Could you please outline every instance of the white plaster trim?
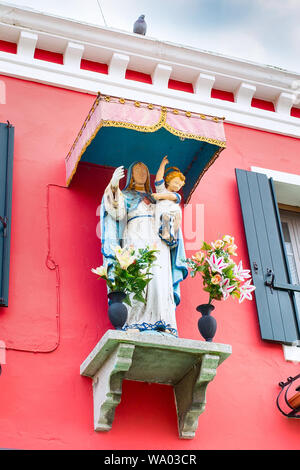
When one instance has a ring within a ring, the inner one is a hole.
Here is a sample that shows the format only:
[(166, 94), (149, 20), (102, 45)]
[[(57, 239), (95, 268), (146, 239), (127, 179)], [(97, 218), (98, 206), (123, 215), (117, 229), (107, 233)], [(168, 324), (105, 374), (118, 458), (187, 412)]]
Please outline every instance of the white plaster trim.
[[(289, 72), (285, 70), (223, 55), (194, 48), (163, 41), (147, 36), (142, 36), (127, 32), (101, 26), (97, 26), (47, 14), (1, 2), (0, 7), (0, 19), (3, 28), (7, 27), (10, 31), (10, 37), (14, 36), (11, 28), (15, 28), (15, 36), (18, 37), (18, 29), (36, 30), (39, 35), (48, 36), (49, 46), (55, 37), (58, 48), (59, 37), (63, 53), (64, 47), (61, 43), (68, 38), (76, 42), (83, 42), (111, 50), (125, 53), (131, 56), (137, 55), (151, 59), (156, 59), (156, 62), (168, 62), (186, 67), (188, 66), (203, 69), (203, 73), (208, 73), (209, 70), (223, 74), (227, 74), (228, 78), (234, 78), (259, 81), (263, 84), (290, 90), (295, 80), (300, 80), (300, 74)], [(187, 71), (184, 67), (181, 77), (182, 81)], [(197, 75), (197, 70), (194, 69), (194, 79)], [(151, 63), (152, 70), (145, 73), (151, 73), (154, 68)], [(189, 77), (185, 77), (187, 82)]]
[(277, 201), (280, 203), (300, 207), (300, 175), (293, 174), (281, 172), (275, 170), (265, 169), (257, 167), (251, 167), (251, 170), (260, 173), (266, 174), (268, 177), (273, 179), (276, 193)]
[(274, 170), (262, 168), (261, 167), (251, 166), (251, 171), (259, 173), (266, 174), (269, 178), (273, 178), (273, 180), (279, 182), (294, 185), (300, 186), (300, 175), (293, 174)]
[(6, 104), (6, 85), (4, 81), (2, 80), (0, 80), (0, 104)]
[(276, 113), (277, 112), (287, 115), (290, 115), (291, 109), (296, 100), (296, 96), (294, 94), (282, 92), (277, 98), (275, 104)]
[(300, 347), (298, 346), (287, 345), (283, 345), (283, 349), (284, 357), (286, 361), (290, 361), (295, 363), (299, 363), (300, 361)]
[(162, 89), (164, 88), (167, 89), (172, 70), (172, 67), (161, 64), (157, 64), (153, 73), (151, 77), (152, 79), (153, 86)]
[(110, 77), (114, 77), (117, 79), (121, 79), (125, 78), (125, 75), (127, 67), (129, 63), (130, 57), (127, 55), (117, 53), (113, 53), (109, 65), (108, 70)]
[[(18, 54), (0, 53), (0, 73), (6, 75), (92, 94), (100, 93), (132, 99), (141, 100), (200, 113), (226, 117), (226, 122), (294, 137), (300, 137), (300, 119), (289, 115), (291, 106), (298, 101), (298, 89), (294, 84), (300, 82), (300, 74), (289, 72), (276, 68), (157, 40), (146, 36), (83, 23), (2, 3), (0, 7), (0, 39), (18, 42)], [(44, 49), (64, 54), (64, 65), (33, 59), (35, 46)], [(109, 71), (108, 75), (80, 69), (80, 57), (108, 64)], [(125, 79), (126, 68), (149, 74), (153, 77), (153, 85)], [(168, 88), (168, 78), (193, 83), (195, 93), (189, 93)], [(252, 96), (275, 102), (276, 113), (251, 107)], [(210, 98), (211, 86), (234, 93), (235, 102), (231, 102)]]
[(197, 78), (193, 84), (194, 92), (195, 93), (200, 97), (207, 100), (210, 98), (211, 92), (212, 89), (215, 82), (215, 76), (202, 73), (200, 73)]
[(296, 137), (300, 137), (300, 119), (281, 115), (254, 108), (242, 108), (236, 103), (215, 99), (205, 99), (198, 95), (156, 86), (148, 84), (124, 79), (109, 75), (101, 74), (80, 69), (75, 70), (62, 65), (35, 59), (27, 60), (21, 59), (15, 54), (0, 52), (0, 73), (6, 75), (47, 84), (86, 93), (95, 94), (99, 91), (104, 94), (115, 96), (121, 96), (128, 99), (140, 100), (191, 111), (220, 116), (225, 116), (226, 122), (267, 131)]
[(24, 60), (29, 60), (33, 59), (37, 41), (38, 39), (38, 35), (36, 34), (25, 31), (21, 31), (20, 34), (17, 47), (17, 55)]
[(69, 68), (75, 70), (79, 68), (80, 68), (81, 61), (84, 50), (84, 46), (82, 45), (71, 42), (68, 42), (66, 49), (65, 49), (63, 61), (64, 65)]
[(235, 93), (235, 102), (239, 105), (243, 107), (247, 108), (251, 107), (252, 97), (253, 99), (256, 90), (256, 86), (252, 85), (242, 82), (238, 87)]

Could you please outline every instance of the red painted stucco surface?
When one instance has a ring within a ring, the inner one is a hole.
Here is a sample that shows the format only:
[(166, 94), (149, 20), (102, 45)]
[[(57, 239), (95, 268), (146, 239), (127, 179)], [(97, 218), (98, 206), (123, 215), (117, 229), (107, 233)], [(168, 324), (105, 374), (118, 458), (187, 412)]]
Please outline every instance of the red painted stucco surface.
[[(178, 438), (175, 404), (172, 387), (124, 381), (122, 399), (116, 410), (112, 431), (98, 434), (93, 429), (92, 380), (79, 375), (80, 365), (110, 326), (106, 312), (106, 287), (89, 270), (101, 264), (100, 245), (95, 231), (98, 223), (97, 208), (113, 170), (90, 165), (80, 165), (70, 188), (66, 189), (64, 160), (94, 100), (93, 96), (2, 76), (7, 85), (7, 104), (0, 107), (1, 122), (8, 120), (15, 126), (11, 259), (9, 308), (0, 308), (0, 338), (7, 346), (6, 360), (0, 380), (0, 447), (26, 449), (299, 449), (299, 420), (288, 420), (277, 411), (275, 400), (279, 391), (278, 382), (299, 373), (299, 366), (284, 360), (281, 346), (264, 342), (260, 338), (255, 302), (246, 301), (240, 305), (233, 300), (218, 303), (214, 312), (219, 326), (214, 341), (232, 345), (232, 355), (218, 368), (216, 378), (208, 385), (206, 410), (200, 417), (195, 440), (182, 440)], [(226, 124), (228, 147), (205, 175), (190, 202), (205, 204), (205, 238), (210, 241), (228, 233), (235, 237), (239, 256), (249, 269), (249, 264), (234, 168), (250, 169), (251, 165), (300, 174), (299, 140)], [(194, 308), (207, 300), (197, 280), (187, 279), (181, 286), (182, 301), (177, 310), (179, 337), (201, 340), (197, 327), (198, 314)]]

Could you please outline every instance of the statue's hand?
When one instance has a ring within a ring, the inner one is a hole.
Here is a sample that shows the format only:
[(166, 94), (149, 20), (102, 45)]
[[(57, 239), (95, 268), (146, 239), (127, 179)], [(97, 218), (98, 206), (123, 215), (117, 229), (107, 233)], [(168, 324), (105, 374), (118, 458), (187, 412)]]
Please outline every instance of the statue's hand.
[(166, 165), (169, 163), (168, 156), (167, 155), (163, 157), (161, 164), (165, 166)]
[(119, 184), (120, 179), (122, 179), (125, 175), (124, 170), (124, 166), (119, 166), (121, 167), (116, 168), (111, 179), (111, 181), (110, 183), (113, 188), (117, 188)]

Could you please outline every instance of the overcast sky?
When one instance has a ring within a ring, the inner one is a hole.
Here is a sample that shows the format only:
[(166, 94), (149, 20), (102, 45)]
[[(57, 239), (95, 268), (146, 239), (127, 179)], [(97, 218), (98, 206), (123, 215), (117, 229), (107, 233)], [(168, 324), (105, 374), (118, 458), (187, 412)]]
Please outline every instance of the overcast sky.
[[(300, 73), (299, 45), (300, 41), (300, 0), (15, 0), (11, 1), (7, 0), (3, 3), (24, 6), (37, 10), (89, 23), (108, 26), (114, 28), (132, 32), (132, 27), (134, 22), (140, 14), (145, 14), (148, 36), (185, 45), (274, 66)], [(105, 20), (104, 22), (98, 3), (100, 3)]]

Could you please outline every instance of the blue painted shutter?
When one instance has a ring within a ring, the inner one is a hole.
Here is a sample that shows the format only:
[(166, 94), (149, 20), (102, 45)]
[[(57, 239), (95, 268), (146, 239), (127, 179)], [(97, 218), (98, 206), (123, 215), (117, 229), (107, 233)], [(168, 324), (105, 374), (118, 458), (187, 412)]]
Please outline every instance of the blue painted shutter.
[[(279, 216), (278, 208), (272, 181), (268, 179), (266, 175), (244, 170), (236, 169), (236, 175), (244, 224), (253, 281), (256, 287), (255, 296), (261, 335), (261, 339), (290, 344), (300, 339), (299, 318), (293, 290), (284, 287), (291, 287), (291, 280)], [(282, 287), (272, 288), (273, 285)], [(266, 285), (266, 281), (272, 286)]]
[(0, 299), (0, 306), (8, 306), (9, 267), (10, 259), (10, 246), (11, 224), (12, 185), (13, 155), (14, 133), (14, 128), (9, 124), (0, 123), (0, 218)]

